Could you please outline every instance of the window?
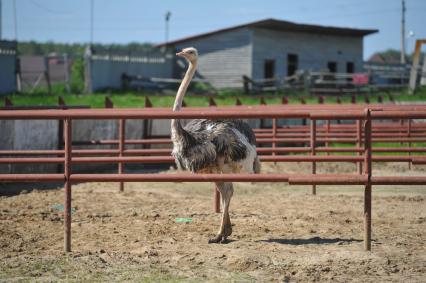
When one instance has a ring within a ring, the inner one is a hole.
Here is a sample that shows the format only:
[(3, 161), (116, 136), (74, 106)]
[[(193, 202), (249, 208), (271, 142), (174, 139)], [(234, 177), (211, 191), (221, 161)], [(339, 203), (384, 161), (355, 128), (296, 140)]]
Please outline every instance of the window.
[(298, 68), (298, 55), (294, 54), (288, 54), (287, 57), (287, 76), (291, 76), (295, 74), (295, 73)]
[(264, 78), (266, 79), (270, 78), (274, 78), (275, 74), (275, 60), (265, 60), (264, 63)]
[[(349, 74), (353, 74), (354, 72), (354, 63), (352, 62), (347, 62), (346, 65), (346, 73)], [(352, 80), (352, 78), (351, 77), (347, 77), (346, 81), (347, 80), (349, 82), (353, 81)]]
[(327, 64), (327, 65), (329, 72), (334, 73), (338, 72), (337, 71), (337, 63), (332, 61), (329, 61)]
[(350, 74), (354, 73), (354, 63), (352, 62), (347, 62), (346, 65), (346, 73), (350, 73)]

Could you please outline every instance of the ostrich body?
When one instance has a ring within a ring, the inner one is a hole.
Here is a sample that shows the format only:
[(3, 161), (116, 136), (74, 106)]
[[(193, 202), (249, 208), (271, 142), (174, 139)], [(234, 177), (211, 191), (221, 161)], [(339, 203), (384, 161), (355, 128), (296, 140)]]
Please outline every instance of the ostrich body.
[[(260, 170), (260, 164), (257, 156), (255, 144), (256, 142), (254, 133), (248, 124), (240, 120), (217, 120), (197, 119), (190, 121), (184, 128), (178, 119), (172, 119), (171, 124), (171, 129), (173, 145), (173, 149), (172, 153), (179, 169), (186, 170), (196, 173), (258, 173)], [(229, 207), (231, 198), (233, 194), (233, 186), (232, 182), (216, 182), (216, 186), (221, 195), (221, 200), (223, 209), (221, 225), (217, 236), (209, 240), (209, 243), (222, 243), (226, 242), (226, 238), (232, 233), (232, 229), (229, 214)], [(198, 56), (197, 50), (193, 47), (184, 49), (175, 55), (185, 58), (189, 64), (187, 71), (178, 90), (173, 108), (173, 111), (179, 111), (182, 106), (182, 102), (188, 86), (195, 72), (197, 66)]]

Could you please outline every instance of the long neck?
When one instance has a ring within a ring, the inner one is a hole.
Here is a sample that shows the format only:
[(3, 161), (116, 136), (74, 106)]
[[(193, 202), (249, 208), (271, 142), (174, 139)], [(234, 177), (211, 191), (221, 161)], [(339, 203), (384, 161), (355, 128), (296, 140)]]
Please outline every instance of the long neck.
[(177, 92), (173, 108), (173, 111), (180, 111), (182, 106), (183, 99), (191, 80), (193, 77), (195, 73), (196, 67), (197, 62), (193, 63), (189, 62), (189, 65), (184, 77)]
[[(196, 70), (197, 62), (192, 63), (190, 62), (189, 61), (189, 65), (184, 77), (177, 92), (173, 108), (173, 111), (180, 111), (182, 107), (182, 105), (183, 99), (191, 80), (192, 79), (194, 75)], [(181, 127), (179, 119), (172, 119), (171, 122), (172, 136), (179, 133), (179, 127)]]

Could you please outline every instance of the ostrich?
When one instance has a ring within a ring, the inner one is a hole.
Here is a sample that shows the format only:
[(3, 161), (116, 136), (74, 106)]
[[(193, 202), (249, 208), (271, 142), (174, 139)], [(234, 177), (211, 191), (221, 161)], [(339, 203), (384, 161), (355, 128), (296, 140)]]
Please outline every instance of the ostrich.
[[(171, 119), (171, 136), (173, 143), (173, 149), (172, 153), (179, 169), (184, 170), (188, 170), (194, 173), (259, 173), (260, 169), (260, 163), (256, 151), (255, 142), (256, 144), (255, 136), (252, 130), (248, 124), (240, 120), (218, 120), (196, 119), (189, 122), (183, 127), (179, 119)], [(209, 243), (226, 243), (226, 238), (232, 234), (232, 228), (229, 213), (229, 207), (231, 198), (233, 194), (233, 186), (232, 182), (216, 182), (216, 186), (221, 195), (221, 200), (223, 209), (221, 223), (219, 231), (215, 237), (209, 240)], [(198, 57), (198, 52), (194, 47), (184, 49), (175, 55), (185, 58), (189, 65), (185, 75), (177, 92), (173, 108), (173, 111), (180, 111), (184, 95), (197, 67)]]

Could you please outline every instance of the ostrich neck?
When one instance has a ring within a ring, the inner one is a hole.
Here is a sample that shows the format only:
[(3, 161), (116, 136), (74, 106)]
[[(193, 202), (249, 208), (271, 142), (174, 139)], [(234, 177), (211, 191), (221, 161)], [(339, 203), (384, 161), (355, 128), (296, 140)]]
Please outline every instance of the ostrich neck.
[[(189, 84), (195, 73), (197, 62), (192, 63), (190, 62), (189, 61), (189, 65), (184, 77), (177, 92), (173, 108), (173, 111), (180, 111), (182, 107), (182, 105), (183, 99), (189, 85)], [(171, 121), (172, 137), (180, 132), (179, 129), (180, 123), (179, 119), (172, 119)]]
[(178, 90), (177, 93), (173, 108), (173, 111), (180, 111), (182, 106), (182, 103), (183, 99), (191, 80), (195, 74), (196, 66), (197, 62), (193, 63), (190, 62), (187, 70)]

